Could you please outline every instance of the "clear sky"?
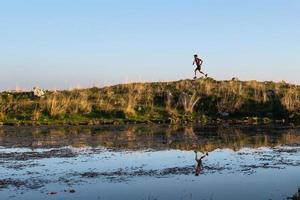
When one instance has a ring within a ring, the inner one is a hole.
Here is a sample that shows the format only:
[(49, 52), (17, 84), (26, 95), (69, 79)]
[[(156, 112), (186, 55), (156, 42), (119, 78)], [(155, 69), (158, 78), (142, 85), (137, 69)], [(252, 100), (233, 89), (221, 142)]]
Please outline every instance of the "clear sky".
[(300, 84), (300, 0), (139, 0), (0, 0), (0, 90), (18, 87), (29, 89), (36, 85), (48, 89), (96, 86), (134, 81), (154, 81), (184, 79), (193, 77), (192, 55), (198, 53), (204, 60), (203, 68), (208, 74), (216, 79), (229, 79), (236, 76), (241, 79), (276, 80), (285, 80)]

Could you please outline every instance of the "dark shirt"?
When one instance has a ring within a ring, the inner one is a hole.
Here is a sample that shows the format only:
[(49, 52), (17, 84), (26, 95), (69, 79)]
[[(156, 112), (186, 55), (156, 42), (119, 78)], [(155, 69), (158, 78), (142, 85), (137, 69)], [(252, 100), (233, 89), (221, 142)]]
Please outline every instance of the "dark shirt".
[(196, 65), (200, 65), (201, 59), (197, 58), (195, 58), (195, 61)]

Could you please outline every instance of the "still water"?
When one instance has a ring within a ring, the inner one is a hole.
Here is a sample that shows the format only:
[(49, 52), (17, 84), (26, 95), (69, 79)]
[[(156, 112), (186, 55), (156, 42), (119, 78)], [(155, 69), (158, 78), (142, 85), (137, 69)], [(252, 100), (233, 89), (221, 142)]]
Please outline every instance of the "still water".
[[(181, 126), (169, 126), (130, 125), (124, 126), (69, 127), (65, 126), (57, 127), (0, 127), (0, 199), (91, 199), (112, 200), (116, 199), (145, 200), (156, 200), (228, 199), (286, 199), (294, 194), (300, 186), (300, 129), (280, 126), (248, 126), (239, 127), (221, 126), (217, 127)], [(209, 153), (203, 160), (203, 169), (199, 176), (195, 176), (195, 150), (199, 152), (199, 156)]]

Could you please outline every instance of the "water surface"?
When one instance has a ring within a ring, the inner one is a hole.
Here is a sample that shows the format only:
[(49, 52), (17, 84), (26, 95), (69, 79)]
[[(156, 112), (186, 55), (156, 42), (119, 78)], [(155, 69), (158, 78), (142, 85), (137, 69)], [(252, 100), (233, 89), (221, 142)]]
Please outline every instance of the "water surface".
[[(233, 127), (227, 126), (213, 127), (187, 126), (171, 126), (128, 125), (128, 126), (64, 127), (0, 127), (0, 191), (1, 199), (113, 199), (149, 200), (154, 199), (280, 199), (285, 199), (295, 193), (300, 185), (300, 129), (280, 126), (255, 126)], [(195, 176), (195, 155), (194, 151), (210, 153), (203, 161), (204, 170), (199, 176)]]

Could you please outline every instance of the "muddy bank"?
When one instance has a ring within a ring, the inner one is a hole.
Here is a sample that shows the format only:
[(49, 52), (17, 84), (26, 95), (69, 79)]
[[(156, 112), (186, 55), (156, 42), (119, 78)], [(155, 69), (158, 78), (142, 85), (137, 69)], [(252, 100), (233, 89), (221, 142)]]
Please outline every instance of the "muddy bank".
[(50, 183), (50, 181), (43, 179), (34, 178), (30, 178), (25, 180), (19, 179), (8, 178), (6, 179), (0, 179), (0, 193), (1, 191), (1, 190), (8, 189), (12, 187), (16, 189), (15, 191), (24, 190), (24, 189), (31, 190), (39, 189), (45, 186), (45, 184)]
[(0, 159), (3, 160), (19, 160), (23, 161), (36, 159), (51, 158), (64, 158), (73, 157), (77, 155), (77, 153), (76, 153), (70, 149), (66, 148), (62, 148), (64, 149), (59, 149), (47, 150), (39, 152), (34, 151), (26, 152), (0, 152)]
[[(73, 174), (73, 175), (78, 176), (78, 175), (84, 178), (90, 178), (103, 177), (108, 179), (120, 177), (127, 177), (129, 178), (146, 176), (155, 177), (164, 177), (174, 175), (186, 175), (193, 174), (195, 170), (195, 166), (193, 164), (192, 166), (178, 167), (168, 168), (160, 170), (154, 170), (156, 169), (150, 170), (139, 169), (132, 171), (128, 171), (125, 169), (120, 169), (116, 171), (108, 172), (85, 172), (77, 174)], [(204, 166), (203, 173), (213, 173), (220, 172), (226, 169), (228, 170), (232, 169), (228, 167), (214, 166), (210, 165), (212, 166)]]

